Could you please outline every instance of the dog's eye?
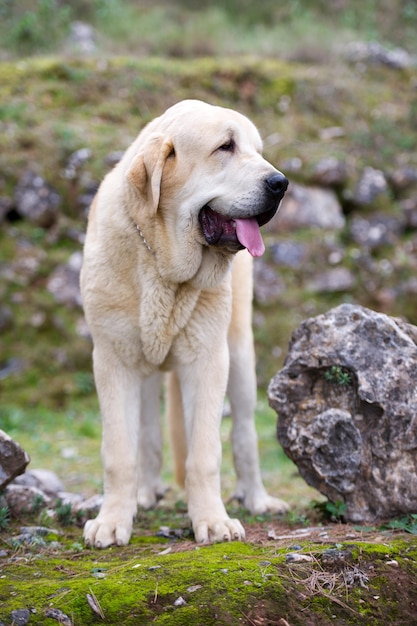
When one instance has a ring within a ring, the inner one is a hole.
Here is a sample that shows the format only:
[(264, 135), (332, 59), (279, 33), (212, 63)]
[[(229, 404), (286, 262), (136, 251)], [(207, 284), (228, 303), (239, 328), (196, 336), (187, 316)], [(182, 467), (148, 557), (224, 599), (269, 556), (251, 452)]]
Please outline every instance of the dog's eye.
[(235, 143), (233, 139), (232, 139), (219, 146), (218, 150), (220, 151), (229, 152), (233, 152), (235, 148)]

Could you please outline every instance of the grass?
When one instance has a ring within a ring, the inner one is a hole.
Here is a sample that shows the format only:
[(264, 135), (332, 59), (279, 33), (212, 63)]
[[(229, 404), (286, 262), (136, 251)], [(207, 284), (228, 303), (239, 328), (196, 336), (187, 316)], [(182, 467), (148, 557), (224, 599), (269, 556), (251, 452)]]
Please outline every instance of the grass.
[(381, 41), (390, 45), (401, 45), (413, 50), (416, 42), (415, 23), (417, 11), (413, 0), (400, 1), (352, 0), (346, 3), (331, 3), (302, 0), (284, 4), (266, 0), (260, 3), (249, 0), (238, 2), (234, 0), (197, 3), (193, 0), (157, 1), (141, 0), (137, 2), (117, 0), (97, 0), (89, 3), (79, 0), (63, 4), (56, 0), (16, 1), (4, 0), (0, 6), (0, 37), (4, 54), (20, 56), (69, 50), (65, 43), (73, 20), (91, 22), (96, 30), (95, 38), (99, 51), (109, 54), (158, 55), (184, 57), (254, 54), (264, 56), (277, 56), (305, 61), (329, 61), (345, 42), (353, 39)]
[[(62, 410), (53, 410), (40, 406), (35, 408), (10, 406), (0, 408), (0, 421), (2, 428), (30, 454), (31, 460), (29, 468), (43, 468), (56, 472), (64, 484), (65, 490), (82, 494), (86, 497), (102, 491), (102, 472), (100, 452), (101, 423), (94, 394), (85, 399), (73, 402), (70, 409)], [(307, 487), (299, 475), (295, 466), (284, 454), (276, 439), (276, 416), (268, 406), (266, 400), (260, 399), (256, 416), (262, 471), (266, 485), (270, 492), (288, 501), (298, 509), (309, 505), (311, 500), (319, 496), (314, 489)], [(235, 475), (229, 438), (231, 423), (230, 418), (225, 418), (222, 423), (221, 434), (223, 446), (222, 477), (223, 496), (226, 501), (232, 496), (235, 484)], [(181, 499), (185, 496), (176, 486), (173, 478), (171, 458), (166, 432), (164, 427), (164, 439), (165, 443), (164, 456), (163, 479), (170, 491), (167, 495), (168, 506), (174, 506), (176, 501)]]

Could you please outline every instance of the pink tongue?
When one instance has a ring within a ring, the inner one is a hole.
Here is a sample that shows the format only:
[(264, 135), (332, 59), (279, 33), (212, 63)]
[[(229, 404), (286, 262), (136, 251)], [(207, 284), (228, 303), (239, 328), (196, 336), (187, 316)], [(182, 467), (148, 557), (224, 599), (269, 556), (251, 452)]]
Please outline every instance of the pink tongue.
[(256, 218), (250, 218), (248, 219), (235, 219), (236, 227), (236, 234), (239, 241), (244, 247), (246, 247), (252, 256), (257, 257), (262, 256), (265, 251), (265, 248)]

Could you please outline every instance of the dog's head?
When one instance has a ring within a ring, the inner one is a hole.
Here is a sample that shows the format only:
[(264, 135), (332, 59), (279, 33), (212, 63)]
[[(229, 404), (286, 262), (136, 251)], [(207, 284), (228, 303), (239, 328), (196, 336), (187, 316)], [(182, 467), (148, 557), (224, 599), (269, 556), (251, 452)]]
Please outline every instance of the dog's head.
[(273, 217), (278, 209), (288, 185), (287, 178), (262, 157), (262, 141), (256, 128), (246, 117), (232, 110), (193, 100), (186, 100), (172, 107), (146, 127), (136, 142), (135, 154), (128, 169), (127, 178), (143, 199), (147, 212), (170, 224), (170, 230), (175, 231), (177, 240), (183, 238), (203, 246), (215, 247), (225, 253), (234, 253), (246, 247), (253, 256), (259, 256), (265, 251), (259, 228)]

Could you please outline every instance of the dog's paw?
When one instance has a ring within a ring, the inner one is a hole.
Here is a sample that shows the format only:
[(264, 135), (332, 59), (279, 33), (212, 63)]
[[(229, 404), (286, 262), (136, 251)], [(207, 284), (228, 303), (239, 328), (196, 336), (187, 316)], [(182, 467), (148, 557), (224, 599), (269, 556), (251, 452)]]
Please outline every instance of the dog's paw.
[(242, 497), (243, 506), (253, 515), (259, 515), (267, 513), (278, 514), (283, 514), (289, 510), (289, 505), (284, 501), (278, 498), (271, 496), (266, 492), (262, 492), (251, 496)]
[(128, 544), (131, 535), (133, 519), (116, 518), (113, 516), (107, 516), (99, 514), (96, 519), (87, 521), (84, 528), (84, 540), (86, 544), (98, 548), (105, 548), (111, 545), (123, 546)]
[(201, 543), (233, 541), (245, 540), (245, 531), (239, 520), (226, 517), (226, 518), (211, 520), (201, 520), (194, 524), (193, 522), (193, 528), (196, 542)]

